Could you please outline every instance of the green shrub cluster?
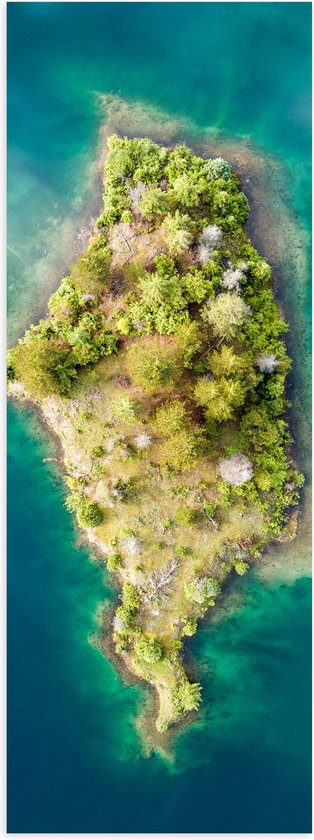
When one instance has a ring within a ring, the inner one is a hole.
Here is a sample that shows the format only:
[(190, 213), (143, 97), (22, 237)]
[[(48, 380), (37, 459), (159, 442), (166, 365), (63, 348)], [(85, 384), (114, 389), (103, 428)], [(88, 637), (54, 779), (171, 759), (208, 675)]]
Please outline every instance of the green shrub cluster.
[(66, 506), (69, 511), (75, 512), (77, 520), (80, 526), (84, 528), (90, 528), (98, 526), (103, 521), (103, 513), (97, 503), (90, 501), (86, 495), (82, 492), (77, 491), (70, 494), (66, 500)]
[(155, 638), (147, 635), (143, 633), (139, 633), (134, 647), (135, 653), (139, 660), (144, 662), (148, 664), (154, 664), (159, 661), (162, 657), (163, 653), (163, 649), (161, 643)]
[(185, 593), (187, 600), (194, 602), (201, 605), (205, 605), (209, 600), (216, 597), (220, 593), (221, 589), (219, 582), (215, 578), (203, 576), (204, 577), (194, 578), (185, 583)]

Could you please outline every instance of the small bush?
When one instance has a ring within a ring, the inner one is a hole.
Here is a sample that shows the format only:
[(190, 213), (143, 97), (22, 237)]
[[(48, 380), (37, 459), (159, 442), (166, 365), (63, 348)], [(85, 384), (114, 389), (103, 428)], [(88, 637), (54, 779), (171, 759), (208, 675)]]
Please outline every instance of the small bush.
[(194, 619), (189, 619), (185, 621), (185, 622), (182, 629), (182, 634), (185, 636), (191, 636), (195, 634), (197, 629), (197, 621)]
[(92, 458), (96, 458), (101, 457), (104, 455), (104, 449), (102, 445), (97, 445), (92, 448), (91, 453)]
[(135, 652), (138, 658), (149, 664), (153, 664), (159, 661), (162, 657), (163, 650), (161, 645), (159, 641), (155, 638), (151, 637), (141, 634), (135, 644)]
[(192, 524), (195, 520), (195, 511), (188, 507), (182, 507), (177, 511), (176, 516), (176, 521), (179, 525), (186, 526)]
[(219, 582), (214, 578), (205, 576), (200, 578), (195, 578), (185, 583), (184, 587), (186, 598), (191, 601), (201, 605), (206, 604), (210, 598), (211, 599), (215, 597), (220, 593), (221, 589)]
[(134, 399), (127, 395), (122, 395), (117, 397), (111, 401), (111, 408), (112, 414), (123, 422), (127, 424), (134, 423), (139, 415), (139, 404)]
[(238, 575), (242, 576), (247, 572), (249, 568), (249, 564), (243, 561), (237, 561), (234, 565), (235, 571), (236, 571)]

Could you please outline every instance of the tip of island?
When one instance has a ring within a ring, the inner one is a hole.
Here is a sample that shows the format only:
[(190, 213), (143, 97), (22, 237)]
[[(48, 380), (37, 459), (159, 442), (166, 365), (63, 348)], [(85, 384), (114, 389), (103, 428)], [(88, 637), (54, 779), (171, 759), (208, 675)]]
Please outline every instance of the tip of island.
[(218, 609), (220, 594), (229, 575), (244, 575), (270, 540), (291, 540), (296, 532), (296, 508), (303, 479), (293, 463), (287, 418), (286, 379), (291, 363), (282, 338), (288, 327), (281, 317), (273, 292), (271, 268), (250, 243), (245, 227), (250, 209), (237, 175), (223, 158), (202, 159), (183, 144), (170, 148), (144, 138), (110, 136), (104, 183), (104, 208), (96, 223), (86, 251), (81, 254), (48, 302), (48, 316), (30, 328), (8, 354), (9, 395), (30, 400), (39, 408), (62, 445), (68, 494), (66, 504), (92, 544), (96, 546), (120, 589), (119, 601), (110, 630), (115, 649), (130, 673), (154, 687), (158, 696), (157, 730), (162, 733), (200, 705), (201, 685), (190, 680), (184, 665), (184, 645), (208, 610)]

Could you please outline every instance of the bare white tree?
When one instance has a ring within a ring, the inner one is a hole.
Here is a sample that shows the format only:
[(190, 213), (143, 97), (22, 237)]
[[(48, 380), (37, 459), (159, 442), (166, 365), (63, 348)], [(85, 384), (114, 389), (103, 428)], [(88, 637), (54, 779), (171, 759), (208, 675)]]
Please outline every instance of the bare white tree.
[(155, 570), (151, 576), (148, 586), (146, 591), (147, 597), (150, 601), (155, 597), (160, 590), (168, 586), (170, 582), (179, 563), (178, 557), (174, 559), (169, 561), (163, 568)]
[(221, 283), (222, 287), (228, 290), (235, 290), (238, 292), (240, 289), (240, 282), (243, 276), (243, 272), (240, 267), (236, 268), (230, 263), (228, 268), (223, 272)]
[(201, 244), (199, 244), (196, 252), (198, 261), (203, 265), (204, 265), (211, 260), (212, 251), (208, 246)]
[(113, 626), (115, 631), (120, 632), (124, 630), (127, 627), (126, 622), (123, 621), (120, 617), (115, 615), (113, 621)]
[(147, 190), (147, 186), (142, 182), (137, 182), (136, 186), (129, 188), (129, 194), (131, 201), (131, 207), (134, 212), (138, 212), (139, 208), (139, 203), (141, 200), (145, 191)]
[(145, 449), (150, 446), (152, 442), (152, 438), (150, 434), (147, 432), (140, 432), (135, 438), (135, 443), (138, 449)]
[(125, 538), (123, 541), (123, 549), (129, 557), (133, 557), (137, 555), (139, 553), (140, 549), (140, 545), (138, 540), (133, 536), (132, 536)]
[(229, 458), (223, 458), (219, 460), (218, 469), (221, 478), (228, 483), (235, 486), (239, 486), (251, 479), (253, 475), (253, 465), (249, 458), (241, 454), (235, 455)]
[(209, 262), (211, 258), (213, 250), (218, 247), (222, 239), (222, 230), (216, 225), (209, 225), (205, 226), (200, 237), (200, 241), (197, 250), (197, 257), (200, 263), (203, 265), (207, 262)]
[(273, 373), (277, 369), (278, 365), (278, 361), (275, 356), (276, 355), (271, 354), (267, 355), (268, 354), (262, 354), (256, 357), (256, 362), (257, 366), (262, 373), (269, 373), (267, 374)]

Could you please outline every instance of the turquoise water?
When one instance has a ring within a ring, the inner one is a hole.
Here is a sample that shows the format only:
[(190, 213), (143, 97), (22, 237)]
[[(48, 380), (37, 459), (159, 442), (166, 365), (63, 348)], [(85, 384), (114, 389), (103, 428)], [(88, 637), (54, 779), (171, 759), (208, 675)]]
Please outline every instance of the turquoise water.
[[(253, 573), (235, 585), (236, 608), (227, 604), (220, 621), (202, 627), (189, 649), (189, 658), (203, 685), (204, 703), (200, 718), (176, 739), (174, 763), (170, 764), (155, 754), (145, 759), (133, 722), (147, 699), (145, 688), (124, 685), (111, 665), (87, 641), (95, 626), (98, 603), (116, 597), (99, 564), (92, 562), (63, 506), (64, 490), (56, 464), (43, 463), (42, 458), (54, 455), (54, 445), (31, 410), (10, 405), (8, 417), (9, 444), (8, 481), (9, 548), (8, 561), (8, 831), (13, 832), (306, 832), (310, 830), (310, 661), (311, 587), (305, 575), (294, 583), (261, 583)], [(244, 136), (262, 152), (276, 154), (285, 168), (287, 183), (286, 201), (303, 235), (310, 231), (310, 5), (301, 3), (193, 3), (129, 4), (8, 3), (8, 220), (9, 224), (8, 305), (10, 341), (43, 311), (49, 290), (56, 285), (71, 258), (81, 248), (75, 234), (92, 210), (90, 165), (95, 157), (101, 116), (94, 92), (117, 94), (131, 102), (143, 101), (181, 119), (191, 118), (200, 134), (210, 126), (229, 136)], [(294, 265), (286, 267), (287, 286), (286, 299), (292, 310), (291, 347), (297, 340), (296, 376), (292, 383), (300, 398), (309, 380), (310, 295), (299, 292), (311, 283), (303, 260), (296, 275)], [(309, 416), (300, 425), (300, 460), (307, 467)], [(300, 553), (310, 550), (305, 540), (298, 544)], [(303, 243), (301, 257), (309, 256)]]

